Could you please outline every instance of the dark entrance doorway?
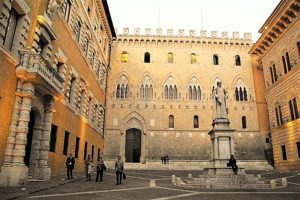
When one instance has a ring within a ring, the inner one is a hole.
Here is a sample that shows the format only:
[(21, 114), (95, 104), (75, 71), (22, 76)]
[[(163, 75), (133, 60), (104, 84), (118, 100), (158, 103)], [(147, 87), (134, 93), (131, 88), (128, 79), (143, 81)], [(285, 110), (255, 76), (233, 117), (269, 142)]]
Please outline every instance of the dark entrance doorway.
[(125, 150), (126, 162), (131, 162), (138, 163), (140, 162), (141, 150), (141, 130), (133, 128), (134, 129), (128, 129), (126, 132), (126, 145)]
[(35, 122), (35, 115), (33, 111), (31, 111), (30, 114), (30, 120), (28, 124), (27, 142), (25, 149), (25, 151), (24, 162), (26, 166), (29, 166), (30, 162), (31, 148), (32, 146), (33, 134)]

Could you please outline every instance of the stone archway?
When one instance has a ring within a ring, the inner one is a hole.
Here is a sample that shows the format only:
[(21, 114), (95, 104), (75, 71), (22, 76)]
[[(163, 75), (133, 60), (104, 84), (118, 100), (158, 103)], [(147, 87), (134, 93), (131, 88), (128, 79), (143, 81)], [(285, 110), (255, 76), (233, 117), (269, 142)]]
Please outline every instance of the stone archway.
[[(122, 143), (121, 141), (120, 155), (124, 158), (126, 158), (125, 160), (127, 163), (127, 157), (129, 162), (138, 162), (143, 163), (145, 162), (146, 148), (146, 128), (147, 130), (146, 124), (144, 119), (140, 114), (136, 112), (132, 112), (123, 119), (123, 122), (121, 128), (121, 133), (123, 136)], [(126, 141), (128, 145), (129, 140), (133, 140), (133, 142), (137, 142), (139, 143), (131, 147), (126, 147)], [(125, 151), (129, 148), (133, 150), (127, 151)], [(134, 158), (133, 160), (134, 156), (135, 154), (135, 160)], [(128, 155), (130, 154), (131, 156)]]
[(27, 142), (25, 148), (25, 152), (24, 161), (25, 165), (29, 168), (28, 174), (30, 175), (34, 175), (36, 171), (37, 165), (38, 153), (39, 155), (40, 142), (42, 127), (42, 115), (40, 111), (36, 107), (32, 107), (31, 111), (30, 112), (30, 119), (28, 125)]
[(126, 162), (140, 163), (141, 151), (141, 130), (135, 128), (131, 128), (131, 129), (126, 130), (126, 137), (125, 148), (125, 152)]

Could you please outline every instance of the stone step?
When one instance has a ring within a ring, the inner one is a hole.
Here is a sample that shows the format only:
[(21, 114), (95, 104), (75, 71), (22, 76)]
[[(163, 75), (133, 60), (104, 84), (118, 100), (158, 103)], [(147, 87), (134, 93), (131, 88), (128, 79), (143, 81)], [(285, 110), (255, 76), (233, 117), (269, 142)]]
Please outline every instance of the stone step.
[[(211, 167), (211, 165), (210, 161), (206, 160), (171, 160), (170, 159), (169, 164), (162, 164), (160, 160), (147, 160), (144, 164), (140, 163), (131, 163), (125, 162), (125, 169), (131, 169), (150, 170), (154, 170), (152, 169), (159, 170), (202, 170), (205, 168)], [(273, 170), (272, 166), (267, 163), (267, 161), (261, 160), (246, 160), (244, 161), (238, 161), (238, 166), (247, 170)], [(105, 163), (108, 168), (114, 168), (114, 166), (115, 160), (108, 160), (104, 159)]]

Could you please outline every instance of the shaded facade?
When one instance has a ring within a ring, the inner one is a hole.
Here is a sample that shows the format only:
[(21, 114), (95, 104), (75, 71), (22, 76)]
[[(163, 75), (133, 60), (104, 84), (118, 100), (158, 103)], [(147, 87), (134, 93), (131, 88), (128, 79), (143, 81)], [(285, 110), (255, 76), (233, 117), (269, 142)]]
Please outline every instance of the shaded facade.
[(286, 170), (299, 169), (300, 165), (300, 122), (299, 103), (300, 71), (299, 67), (300, 59), (300, 24), (299, 20), (300, 2), (295, 0), (282, 0), (268, 18), (259, 31), (262, 35), (250, 51), (257, 69), (262, 70), (265, 81), (265, 95), (268, 107), (268, 112), (270, 123), (272, 141), (275, 164), (276, 169)]
[(1, 110), (0, 117), (1, 121), (0, 130), (0, 162), (1, 166), (0, 182), (5, 185), (17, 185), (26, 182), (28, 177), (32, 177), (45, 180), (49, 179), (51, 175), (65, 174), (65, 160), (70, 152), (76, 159), (75, 171), (83, 171), (85, 158), (89, 153), (95, 162), (103, 152), (104, 115), (106, 82), (109, 59), (110, 42), (115, 35), (106, 0), (93, 0), (85, 1), (73, 0), (57, 1), (1, 0), (0, 5), (1, 22), (0, 27), (0, 64), (1, 69), (0, 80), (1, 93), (0, 106)]
[(162, 34), (162, 29), (157, 29), (155, 34), (150, 29), (146, 29), (144, 34), (140, 34), (140, 29), (135, 29), (132, 33), (126, 27), (113, 44), (111, 62), (112, 69), (108, 83), (108, 98), (106, 122), (106, 143), (104, 151), (104, 155), (107, 159), (111, 159), (120, 154), (129, 162), (143, 163), (153, 160), (159, 160), (162, 156), (167, 155), (173, 160), (201, 160), (206, 161), (211, 158), (211, 143), (208, 133), (211, 129), (211, 125), (213, 117), (213, 108), (212, 91), (218, 81), (222, 81), (224, 86), (228, 92), (228, 105), (231, 127), (236, 130), (235, 135), (235, 153), (237, 158), (241, 160), (265, 160), (264, 150), (269, 146), (264, 144), (268, 130), (261, 130), (259, 123), (268, 123), (262, 120), (259, 122), (254, 76), (249, 51), (252, 45), (250, 34), (246, 33), (241, 38), (236, 31), (230, 38), (228, 32), (223, 32), (221, 38), (214, 30), (209, 37), (206, 31), (201, 31), (200, 36), (192, 29), (187, 36), (183, 30), (179, 30), (178, 35), (174, 35), (172, 29), (167, 30), (166, 34)]

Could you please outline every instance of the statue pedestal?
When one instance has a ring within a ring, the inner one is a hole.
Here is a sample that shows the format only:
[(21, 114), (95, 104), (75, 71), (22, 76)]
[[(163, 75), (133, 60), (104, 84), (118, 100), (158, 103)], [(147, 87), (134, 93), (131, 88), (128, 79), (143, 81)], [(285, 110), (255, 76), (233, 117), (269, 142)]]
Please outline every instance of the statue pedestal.
[[(215, 119), (212, 124), (213, 128), (209, 133), (210, 137), (211, 137), (212, 151), (211, 167), (209, 168), (205, 168), (204, 171), (207, 174), (233, 174), (231, 167), (227, 167), (227, 164), (229, 160), (231, 155), (234, 155), (234, 143), (233, 134), (235, 130), (230, 128), (229, 124), (230, 124), (229, 120), (227, 119)], [(243, 172), (242, 168), (241, 170), (240, 168), (239, 172)]]

